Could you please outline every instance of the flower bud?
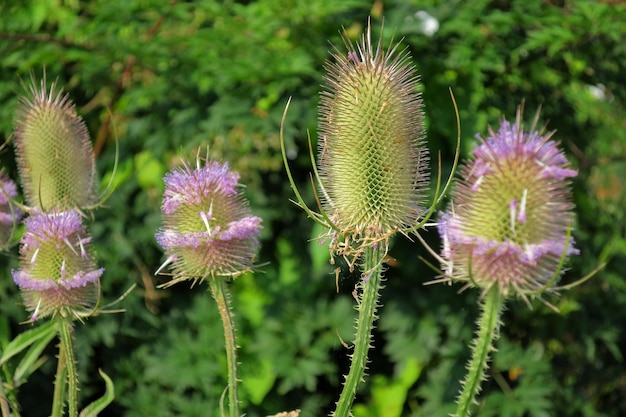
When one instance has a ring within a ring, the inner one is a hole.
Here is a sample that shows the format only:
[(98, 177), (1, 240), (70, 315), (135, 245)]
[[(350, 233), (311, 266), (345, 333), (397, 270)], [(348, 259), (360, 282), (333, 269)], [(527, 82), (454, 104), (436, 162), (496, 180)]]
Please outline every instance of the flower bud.
[(489, 288), (496, 284), (503, 295), (517, 294), (523, 297), (548, 289), (551, 279), (558, 276), (561, 256), (579, 253), (567, 240), (568, 232), (572, 227), (574, 213), (569, 179), (577, 175), (576, 171), (568, 168), (568, 161), (551, 138), (552, 133), (545, 134), (535, 130), (536, 120), (528, 133), (522, 130), (521, 111), (518, 111), (515, 125), (503, 120), (498, 132), (491, 131), (487, 139), (481, 139), (469, 162), (461, 168), (459, 181), (453, 193), (450, 209), (441, 217), (438, 228), (443, 241), (443, 257), (446, 276), (464, 281), (482, 288)]
[(89, 250), (90, 238), (83, 227), (80, 214), (75, 211), (63, 211), (56, 210), (49, 212), (35, 212), (24, 220), (26, 230), (21, 240), (20, 252), (21, 256), (20, 270), (12, 271), (14, 281), (20, 288), (27, 311), (33, 312), (31, 320), (52, 315), (80, 318), (92, 312), (98, 300), (99, 292), (99, 279), (103, 272), (103, 268), (97, 269)]
[(17, 196), (17, 188), (14, 182), (5, 175), (4, 173), (0, 172), (0, 247), (3, 247), (9, 240), (16, 225), (20, 220), (22, 213), (11, 201), (13, 199)]
[(199, 161), (197, 167), (193, 169), (187, 165), (180, 169), (176, 169), (164, 176), (165, 188), (162, 205), (163, 227), (156, 232), (156, 240), (169, 256), (159, 271), (172, 262), (175, 279), (170, 284), (186, 279), (201, 280), (207, 277), (222, 276), (234, 276), (247, 270), (252, 264), (258, 245), (258, 239), (261, 227), (261, 218), (249, 214), (247, 202), (237, 189), (238, 173), (230, 171), (227, 163), (209, 161), (202, 167)]
[(398, 44), (386, 51), (379, 40), (377, 45), (372, 44), (370, 25), (356, 48), (345, 38), (348, 54), (337, 53), (333, 55), (334, 61), (327, 64), (326, 89), (322, 92), (319, 122), (318, 160), (322, 191), (321, 196), (324, 209), (340, 234), (357, 245), (374, 245), (387, 239), (395, 232), (415, 226), (423, 212), (422, 205), (427, 195), (427, 150), (423, 142), (424, 132), (421, 96), (417, 91), (418, 78), (410, 61), (410, 56), (404, 51), (398, 51)]
[(44, 211), (56, 208), (69, 209), (86, 207), (94, 202), (95, 172), (94, 156), (88, 132), (82, 119), (76, 114), (74, 105), (67, 96), (56, 90), (56, 83), (47, 91), (44, 78), (39, 89), (31, 84), (29, 97), (22, 97), (18, 109), (15, 124), (15, 142), (18, 166), (26, 199), (28, 205)]

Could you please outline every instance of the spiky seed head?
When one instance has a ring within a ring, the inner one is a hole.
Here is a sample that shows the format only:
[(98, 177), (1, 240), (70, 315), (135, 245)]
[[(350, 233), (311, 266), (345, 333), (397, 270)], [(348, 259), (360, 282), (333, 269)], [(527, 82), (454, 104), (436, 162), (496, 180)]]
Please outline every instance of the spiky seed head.
[(4, 173), (0, 171), (0, 249), (7, 243), (11, 236), (15, 227), (19, 222), (23, 213), (19, 209), (12, 201), (13, 199), (17, 197), (17, 188), (14, 182)]
[(325, 211), (343, 236), (357, 246), (378, 244), (396, 232), (415, 225), (423, 212), (422, 205), (427, 195), (427, 150), (424, 143), (424, 129), (421, 97), (417, 90), (418, 78), (406, 50), (398, 51), (399, 45), (384, 48), (380, 39), (373, 45), (370, 25), (356, 47), (345, 37), (347, 53), (336, 52), (326, 67), (325, 88), (321, 95), (319, 122), (318, 158), (321, 181), (321, 196)]
[(99, 296), (99, 279), (105, 269), (97, 268), (90, 250), (90, 238), (83, 227), (81, 215), (76, 211), (60, 211), (56, 209), (50, 212), (35, 212), (24, 220), (26, 230), (21, 240), (20, 251), (21, 256), (20, 269), (12, 271), (14, 281), (20, 288), (26, 308), (32, 315), (31, 320), (44, 317), (60, 315), (64, 317), (80, 318), (91, 313), (95, 307)]
[(441, 218), (438, 226), (443, 242), (444, 267), (448, 276), (484, 288), (496, 285), (504, 296), (515, 294), (525, 297), (547, 289), (553, 277), (558, 277), (560, 260), (564, 253), (568, 255), (579, 253), (573, 247), (571, 239), (565, 246), (573, 221), (573, 205), (571, 201), (570, 178), (575, 177), (578, 172), (568, 167), (568, 161), (551, 138), (553, 133), (544, 133), (535, 129), (538, 115), (529, 132), (524, 132), (522, 124), (522, 111), (518, 110), (516, 121), (513, 125), (504, 120), (497, 132), (490, 130), (488, 138), (480, 140), (469, 162), (461, 168), (459, 181), (452, 195), (450, 208)]
[(174, 277), (170, 284), (183, 280), (201, 280), (207, 277), (226, 276), (235, 276), (249, 269), (258, 248), (258, 240), (261, 228), (261, 221), (259, 217), (250, 215), (247, 201), (237, 188), (239, 177), (238, 173), (230, 170), (228, 164), (208, 160), (204, 166), (199, 159), (194, 169), (187, 164), (168, 173), (164, 178), (165, 188), (162, 205), (163, 227), (156, 232), (156, 240), (165, 251), (168, 258), (159, 271), (171, 262)]
[(54, 84), (47, 90), (45, 77), (38, 88), (34, 80), (29, 89), (29, 95), (22, 97), (18, 107), (15, 123), (15, 142), (18, 166), (26, 199), (28, 205), (39, 210), (83, 208), (92, 204), (95, 196), (95, 170), (94, 155), (88, 132), (82, 118), (76, 114), (74, 103)]

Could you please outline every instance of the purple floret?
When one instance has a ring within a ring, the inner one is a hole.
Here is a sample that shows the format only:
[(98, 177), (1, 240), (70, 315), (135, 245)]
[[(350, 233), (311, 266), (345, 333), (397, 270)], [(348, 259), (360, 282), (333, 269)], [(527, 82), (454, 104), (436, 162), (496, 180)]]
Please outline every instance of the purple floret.
[(228, 163), (210, 162), (205, 166), (198, 169), (186, 167), (169, 173), (164, 177), (165, 187), (162, 209), (165, 214), (171, 214), (175, 212), (181, 204), (199, 204), (207, 196), (213, 193), (228, 195), (236, 194), (236, 187), (239, 180), (239, 174), (231, 170), (230, 172)]

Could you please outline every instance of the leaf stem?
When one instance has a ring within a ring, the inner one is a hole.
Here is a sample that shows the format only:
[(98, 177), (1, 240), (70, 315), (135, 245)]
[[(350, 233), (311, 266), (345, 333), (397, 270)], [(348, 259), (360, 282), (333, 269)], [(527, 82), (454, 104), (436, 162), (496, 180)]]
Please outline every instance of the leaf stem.
[(238, 393), (238, 382), (237, 365), (235, 329), (232, 311), (231, 313), (230, 297), (223, 277), (209, 277), (209, 282), (212, 295), (217, 303), (224, 329), (225, 345), (228, 367), (228, 392), (230, 417), (240, 417)]
[(495, 350), (493, 343), (499, 338), (499, 328), (501, 324), (500, 318), (504, 307), (504, 299), (500, 293), (498, 288), (495, 284), (491, 289), (489, 289), (480, 304), (481, 312), (478, 321), (478, 326), (475, 339), (472, 343), (472, 355), (467, 367), (468, 371), (468, 375), (462, 384), (463, 386), (458, 398), (457, 409), (453, 417), (467, 417), (471, 415), (471, 409), (473, 405), (477, 404), (476, 397), (479, 392), (482, 381), (486, 379), (486, 371), (488, 367), (489, 354)]
[(382, 287), (382, 261), (386, 251), (379, 244), (378, 248), (367, 247), (364, 256), (364, 277), (362, 283), (363, 291), (358, 308), (359, 312), (356, 328), (356, 338), (354, 344), (354, 352), (351, 358), (351, 365), (333, 416), (338, 417), (346, 417), (350, 415), (353, 402), (356, 395), (358, 385), (363, 379), (368, 359), (368, 351), (371, 346), (372, 332), (376, 318), (376, 312), (378, 305), (379, 292)]

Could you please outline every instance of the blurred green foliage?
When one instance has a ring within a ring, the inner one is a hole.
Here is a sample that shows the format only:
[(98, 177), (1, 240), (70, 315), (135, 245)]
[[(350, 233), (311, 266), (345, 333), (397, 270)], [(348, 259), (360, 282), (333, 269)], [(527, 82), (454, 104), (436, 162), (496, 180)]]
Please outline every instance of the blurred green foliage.
[[(137, 0), (34, 0), (20, 2), (0, 1), (0, 135), (10, 140), (16, 102), (30, 76), (57, 79), (77, 104), (92, 133), (103, 189), (110, 180), (117, 146), (121, 162), (114, 180), (117, 189), (104, 208), (96, 210), (92, 231), (101, 265), (107, 268), (101, 284), (106, 304), (136, 282), (140, 287), (118, 305), (126, 312), (95, 317), (76, 329), (83, 404), (105, 390), (96, 370), (102, 368), (116, 383), (117, 400), (103, 416), (213, 416), (227, 381), (218, 314), (205, 287), (156, 289), (163, 279), (152, 276), (162, 259), (153, 236), (160, 223), (159, 210), (163, 173), (208, 145), (212, 157), (229, 161), (240, 173), (254, 212), (265, 220), (258, 272), (237, 278), (232, 287), (237, 317), (244, 410), (253, 417), (301, 407), (303, 417), (325, 416), (332, 407), (347, 367), (347, 350), (340, 342), (352, 339), (354, 316), (352, 290), (358, 277), (344, 267), (338, 282), (328, 261), (328, 251), (317, 243), (318, 231), (293, 204), (280, 159), (278, 132), (285, 103), (292, 97), (285, 130), (288, 153), (301, 190), (310, 190), (307, 130), (315, 142), (318, 96), (331, 44), (341, 46), (339, 31), (342, 27), (355, 39), (371, 14), (377, 33), (384, 15), (384, 41), (403, 39), (421, 76), (432, 160), (441, 151), (444, 172), (449, 170), (457, 131), (449, 88), (459, 104), (464, 158), (471, 151), (474, 134), (496, 125), (503, 115), (511, 120), (523, 100), (528, 121), (541, 106), (541, 119), (555, 135), (580, 173), (574, 184), (578, 223), (574, 233), (581, 255), (573, 259), (563, 283), (573, 282), (602, 263), (607, 264), (591, 281), (548, 300), (562, 310), (559, 315), (537, 301), (531, 311), (521, 302), (510, 302), (488, 383), (481, 396), (479, 416), (626, 416), (625, 334), (620, 329), (626, 321), (626, 140), (624, 75), (626, 71), (626, 7), (610, 1), (485, 0), (471, 1), (412, 0), (326, 2), (322, 0), (193, 1)], [(458, 287), (421, 285), (437, 276), (417, 256), (431, 257), (419, 245), (399, 236), (390, 251), (398, 264), (389, 268), (367, 381), (359, 391), (355, 416), (445, 416), (452, 408), (469, 350), (476, 312), (476, 292), (457, 294)], [(17, 265), (15, 248), (4, 257), (0, 274), (0, 340), (4, 343), (23, 330), (24, 314), (9, 271)], [(55, 350), (50, 345), (47, 363), (19, 390), (25, 416), (49, 413)], [(10, 146), (0, 153), (1, 166), (17, 180)], [(434, 230), (423, 234), (434, 248), (440, 246)]]

